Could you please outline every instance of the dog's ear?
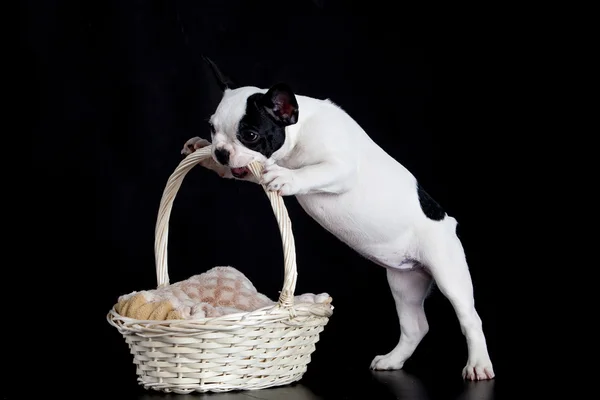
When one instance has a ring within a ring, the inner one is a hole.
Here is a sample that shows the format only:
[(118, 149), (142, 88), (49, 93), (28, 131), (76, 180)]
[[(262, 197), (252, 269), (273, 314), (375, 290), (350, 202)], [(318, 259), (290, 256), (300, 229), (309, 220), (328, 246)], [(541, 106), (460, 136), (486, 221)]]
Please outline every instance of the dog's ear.
[(211, 59), (204, 55), (202, 57), (206, 63), (207, 63), (211, 70), (221, 91), (223, 92), (227, 89), (234, 89), (240, 87), (237, 83), (227, 76), (221, 72), (221, 71), (217, 66)]
[(299, 112), (297, 100), (291, 88), (287, 85), (283, 83), (278, 83), (270, 88), (266, 94), (262, 98), (262, 105), (275, 121), (279, 124), (285, 126), (295, 124), (298, 120)]

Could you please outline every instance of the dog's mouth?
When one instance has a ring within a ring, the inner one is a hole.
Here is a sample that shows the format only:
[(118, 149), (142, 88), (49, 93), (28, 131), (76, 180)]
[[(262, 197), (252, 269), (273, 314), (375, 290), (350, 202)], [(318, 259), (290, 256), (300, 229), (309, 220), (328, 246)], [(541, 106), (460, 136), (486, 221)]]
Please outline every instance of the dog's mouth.
[(247, 176), (250, 172), (248, 168), (246, 167), (241, 167), (239, 168), (231, 168), (232, 175), (236, 178), (243, 178)]

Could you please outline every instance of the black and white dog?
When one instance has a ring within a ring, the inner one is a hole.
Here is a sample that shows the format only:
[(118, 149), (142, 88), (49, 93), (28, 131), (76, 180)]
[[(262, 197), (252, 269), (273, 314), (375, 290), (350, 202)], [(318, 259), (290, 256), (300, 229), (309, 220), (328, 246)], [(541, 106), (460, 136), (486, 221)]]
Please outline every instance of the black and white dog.
[[(233, 88), (214, 64), (208, 59), (224, 94), (209, 123), (212, 131), (213, 158), (203, 164), (224, 177), (256, 181), (246, 166), (253, 161), (264, 162), (265, 168), (261, 183), (284, 196), (295, 196), (302, 208), (324, 228), (366, 258), (387, 269), (387, 277), (396, 305), (401, 331), (399, 342), (391, 352), (374, 358), (370, 368), (378, 370), (401, 369), (428, 331), (428, 325), (423, 306), (433, 280), (452, 305), (468, 344), (468, 361), (462, 373), (467, 380), (483, 380), (495, 377), (480, 319), (474, 305), (472, 281), (461, 242), (456, 234), (457, 221), (446, 213), (421, 187), (410, 172), (375, 143), (348, 114), (332, 102), (296, 94), (285, 84), (277, 84), (267, 90), (254, 87)], [(182, 153), (187, 154), (211, 143), (196, 136), (185, 143)]]

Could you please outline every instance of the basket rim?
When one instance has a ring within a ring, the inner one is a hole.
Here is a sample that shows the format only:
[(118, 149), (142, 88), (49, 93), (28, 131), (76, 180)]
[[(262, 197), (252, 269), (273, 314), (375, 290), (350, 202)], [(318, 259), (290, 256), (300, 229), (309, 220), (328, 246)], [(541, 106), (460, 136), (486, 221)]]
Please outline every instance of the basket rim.
[(227, 314), (222, 316), (193, 319), (151, 320), (140, 320), (120, 315), (113, 306), (106, 317), (110, 324), (118, 328), (134, 326), (145, 329), (157, 329), (174, 328), (178, 329), (187, 328), (198, 328), (214, 330), (231, 330), (239, 328), (241, 324), (244, 327), (265, 325), (265, 322), (281, 322), (296, 325), (300, 322), (299, 319), (304, 319), (314, 317), (327, 319), (332, 316), (334, 307), (331, 303), (298, 303), (291, 307), (284, 307), (277, 303), (253, 311)]

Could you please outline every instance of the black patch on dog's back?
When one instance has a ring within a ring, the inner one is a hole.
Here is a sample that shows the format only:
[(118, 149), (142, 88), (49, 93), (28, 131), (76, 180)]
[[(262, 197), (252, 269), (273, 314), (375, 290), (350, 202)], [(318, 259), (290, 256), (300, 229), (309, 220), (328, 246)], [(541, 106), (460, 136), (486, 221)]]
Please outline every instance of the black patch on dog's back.
[[(282, 146), (285, 141), (285, 126), (276, 123), (260, 103), (263, 94), (257, 93), (248, 97), (246, 107), (246, 112), (240, 121), (237, 134), (238, 138), (243, 145), (251, 150), (259, 152), (268, 158)], [(258, 135), (258, 140), (250, 140), (253, 136), (252, 134)]]
[(446, 214), (442, 207), (422, 188), (417, 181), (417, 191), (420, 204), (421, 208), (426, 216), (430, 219), (435, 221), (439, 221), (443, 220)]

